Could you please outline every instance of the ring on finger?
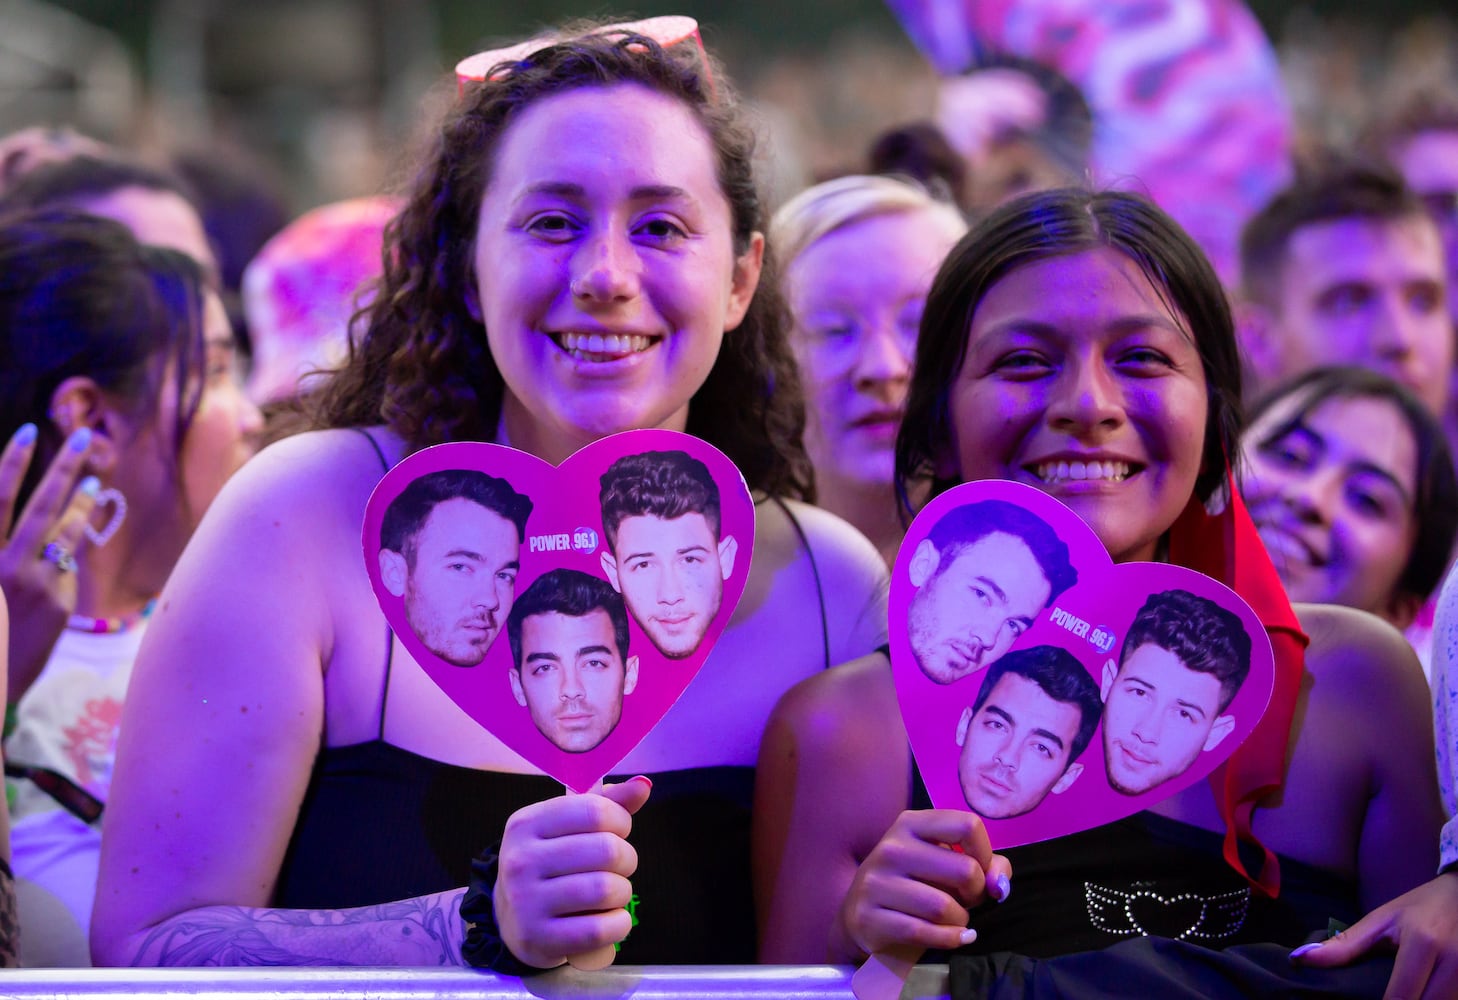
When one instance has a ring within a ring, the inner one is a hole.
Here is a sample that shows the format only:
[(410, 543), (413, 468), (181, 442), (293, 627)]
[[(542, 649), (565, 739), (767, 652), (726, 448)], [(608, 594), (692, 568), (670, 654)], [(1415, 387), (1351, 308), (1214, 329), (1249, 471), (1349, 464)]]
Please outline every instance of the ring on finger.
[(45, 546), (40, 555), (41, 559), (54, 565), (62, 572), (75, 572), (78, 568), (76, 559), (72, 553), (57, 542), (53, 541)]

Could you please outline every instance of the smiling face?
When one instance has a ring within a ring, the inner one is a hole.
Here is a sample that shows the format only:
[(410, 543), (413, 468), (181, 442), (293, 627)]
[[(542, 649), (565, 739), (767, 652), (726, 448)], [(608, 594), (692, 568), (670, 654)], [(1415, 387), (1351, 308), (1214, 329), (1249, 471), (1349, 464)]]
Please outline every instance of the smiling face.
[(1221, 683), (1214, 675), (1188, 669), (1179, 657), (1158, 645), (1145, 644), (1130, 652), (1116, 672), (1107, 667), (1102, 693), (1105, 701), (1102, 730), (1107, 777), (1111, 787), (1125, 795), (1138, 795), (1184, 773), (1203, 750), (1211, 749), (1229, 733), (1230, 717), (1219, 715), (1222, 694)]
[(518, 704), (528, 708), (533, 721), (543, 735), (561, 750), (578, 753), (593, 749), (611, 734), (620, 720), (623, 697), (636, 687), (637, 657), (624, 658), (617, 646), (612, 619), (605, 610), (598, 608), (578, 617), (551, 611), (526, 617), (521, 624), (521, 666), (510, 671), (510, 684)]
[(993, 664), (1031, 624), (1050, 598), (1051, 588), (1031, 549), (1020, 537), (995, 531), (960, 549), (945, 567), (929, 539), (918, 544), (910, 568), (911, 583), (918, 588), (909, 604), (907, 614), (908, 640), (918, 664), (929, 679), (941, 684), (951, 683)]
[(1395, 403), (1385, 399), (1332, 397), (1315, 406), (1299, 422), (1291, 423), (1305, 400), (1298, 391), (1274, 404), (1246, 433), (1241, 444), (1247, 470), (1241, 489), (1258, 531), (1292, 600), (1346, 605), (1388, 617), (1394, 612), (1398, 584), (1418, 534), (1413, 502), (1416, 495), (1417, 444), (1410, 427)]
[(719, 541), (703, 514), (689, 513), (670, 520), (647, 514), (623, 518), (618, 527), (614, 554), (604, 556), (603, 565), (610, 582), (622, 595), (629, 612), (659, 651), (672, 660), (693, 655), (720, 610), (724, 582), (732, 572), (735, 547), (732, 537)]
[(1172, 312), (1135, 262), (1115, 250), (1104, 248), (1027, 263), (995, 282), (978, 305), (971, 324), (965, 361), (952, 386), (953, 456), (962, 480), (1008, 479), (1033, 485), (1070, 506), (1094, 531), (1116, 561), (1152, 559), (1158, 541), (1190, 501), (1200, 469), (1207, 414), (1207, 390), (1200, 357), (1183, 317)]
[(568, 91), (533, 103), (505, 131), (482, 199), (475, 247), (475, 279), (489, 346), (506, 385), (501, 421), (511, 445), (545, 456), (565, 455), (600, 436), (635, 428), (685, 429), (689, 400), (711, 372), (724, 334), (741, 322), (758, 280), (760, 240), (737, 260), (732, 243), (730, 206), (718, 183), (714, 153), (706, 132), (691, 110), (677, 100), (633, 84)]
[(984, 703), (965, 722), (965, 732), (960, 733), (959, 780), (967, 805), (984, 818), (1001, 819), (1025, 814), (1038, 806), (1050, 791), (1063, 791), (1078, 775), (1083, 765), (1069, 766), (1071, 749), (1083, 718), (1079, 706), (1051, 698), (1037, 682), (1012, 672), (999, 677)]
[(915, 210), (873, 216), (836, 229), (801, 251), (786, 271), (786, 291), (795, 327), (794, 346), (804, 376), (809, 416), (805, 445), (819, 474), (857, 482), (890, 484), (893, 475), (895, 438), (905, 401), (917, 333), (926, 293), (943, 257), (960, 235), (954, 220), (939, 211)]
[[(499, 633), (513, 603), (519, 566), (517, 529), (509, 520), (471, 500), (457, 497), (437, 503), (413, 539), (413, 552), (403, 557), (408, 566), (403, 591), (406, 619), (424, 646), (445, 661), (465, 668), (479, 664)], [(382, 550), (382, 564), (394, 554)]]
[(1454, 355), (1453, 332), (1445, 298), (1445, 269), (1443, 251), (1435, 225), (1425, 214), (1393, 219), (1348, 218), (1304, 226), (1291, 235), (1281, 269), (1279, 300), (1274, 310), (1276, 370), (1267, 374), (1272, 380), (1291, 377), (1323, 364), (1349, 364), (1379, 370), (1412, 389), (1436, 416), (1444, 412)]

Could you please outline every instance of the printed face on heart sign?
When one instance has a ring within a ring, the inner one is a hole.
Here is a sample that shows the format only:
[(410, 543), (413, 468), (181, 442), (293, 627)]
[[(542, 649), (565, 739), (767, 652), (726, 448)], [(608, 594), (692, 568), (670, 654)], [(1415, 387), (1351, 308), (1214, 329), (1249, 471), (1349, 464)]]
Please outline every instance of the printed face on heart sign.
[(1152, 563), (1113, 564), (1092, 530), (1060, 502), (1027, 485), (991, 480), (965, 484), (934, 499), (913, 521), (898, 558), (891, 589), (892, 661), (898, 697), (920, 773), (936, 807), (970, 809), (983, 817), (998, 847), (1016, 846), (1101, 825), (1140, 810), (1208, 775), (1251, 733), (1269, 701), (1275, 675), (1270, 643), (1254, 612), (1233, 592), (1215, 580), (1183, 567)]
[(574, 790), (585, 791), (613, 769), (672, 706), (699, 670), (743, 594), (753, 545), (754, 511), (745, 481), (725, 455), (697, 438), (671, 431), (640, 430), (600, 439), (555, 468), (527, 453), (496, 445), (464, 442), (435, 446), (407, 457), (381, 480), (368, 503), (362, 537), (365, 558), (380, 606), (404, 646), (439, 687), (471, 717), (536, 766)]

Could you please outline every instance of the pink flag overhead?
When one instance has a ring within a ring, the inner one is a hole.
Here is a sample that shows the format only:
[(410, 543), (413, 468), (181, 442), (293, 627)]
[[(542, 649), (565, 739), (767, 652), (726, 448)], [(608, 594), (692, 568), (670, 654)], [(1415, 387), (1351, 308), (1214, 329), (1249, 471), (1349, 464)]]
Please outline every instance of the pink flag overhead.
[(1196, 237), (1228, 284), (1236, 278), (1239, 229), (1289, 178), (1289, 114), (1275, 55), (1254, 17), (1239, 0), (887, 0), (912, 39), (944, 75), (970, 70), (981, 52), (1001, 51), (1043, 62), (1080, 86), (1096, 117), (1090, 170), (1095, 183), (1146, 192)]

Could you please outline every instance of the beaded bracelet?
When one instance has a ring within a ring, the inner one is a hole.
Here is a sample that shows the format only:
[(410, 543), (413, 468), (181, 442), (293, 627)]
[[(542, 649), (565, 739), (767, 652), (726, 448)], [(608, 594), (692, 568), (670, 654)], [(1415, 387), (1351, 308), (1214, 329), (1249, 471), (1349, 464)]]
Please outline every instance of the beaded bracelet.
[(521, 977), (539, 974), (550, 970), (524, 963), (513, 954), (501, 937), (494, 910), (494, 889), (498, 876), (499, 842), (472, 861), (470, 880), (458, 910), (467, 927), (461, 950), (462, 957), (468, 965), (506, 975)]

